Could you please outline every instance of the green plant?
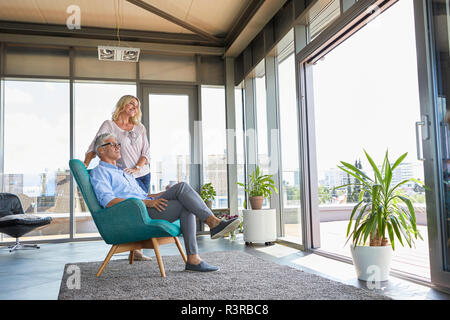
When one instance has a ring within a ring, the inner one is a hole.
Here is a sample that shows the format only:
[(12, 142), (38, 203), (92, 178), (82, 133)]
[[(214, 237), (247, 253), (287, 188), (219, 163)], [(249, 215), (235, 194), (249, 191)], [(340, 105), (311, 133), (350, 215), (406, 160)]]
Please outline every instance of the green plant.
[(200, 194), (201, 198), (206, 202), (215, 200), (216, 192), (214, 188), (211, 183), (207, 183), (203, 185), (200, 191)]
[(249, 175), (249, 180), (248, 189), (244, 183), (237, 182), (238, 185), (242, 186), (249, 195), (249, 197), (260, 196), (267, 197), (272, 194), (272, 190), (278, 193), (278, 191), (272, 178), (273, 175), (261, 175), (260, 170), (258, 165), (255, 171)]
[[(354, 245), (365, 245), (368, 238), (370, 242), (369, 246), (386, 246), (389, 240), (393, 250), (395, 250), (395, 237), (404, 246), (403, 240), (404, 238), (410, 247), (418, 237), (423, 240), (417, 228), (415, 211), (410, 198), (401, 191), (398, 187), (412, 180), (428, 189), (421, 181), (411, 178), (400, 182), (394, 186), (392, 184), (393, 171), (400, 165), (407, 155), (407, 153), (401, 155), (391, 167), (388, 157), (388, 151), (386, 151), (382, 167), (380, 171), (368, 153), (364, 149), (364, 152), (374, 172), (374, 178), (372, 179), (359, 169), (347, 162), (341, 161), (342, 166), (338, 167), (355, 178), (355, 182), (349, 185), (358, 185), (361, 189), (358, 199), (359, 201), (353, 208), (347, 230), (347, 243), (351, 238)], [(354, 228), (352, 229), (353, 219), (356, 215)], [(343, 188), (349, 186), (345, 185), (337, 188)], [(365, 194), (370, 196), (363, 197)]]

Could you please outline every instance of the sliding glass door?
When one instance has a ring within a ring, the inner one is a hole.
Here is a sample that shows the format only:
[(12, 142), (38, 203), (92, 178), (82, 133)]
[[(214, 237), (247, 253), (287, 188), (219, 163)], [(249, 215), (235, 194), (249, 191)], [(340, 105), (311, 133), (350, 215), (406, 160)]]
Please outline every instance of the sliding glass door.
[(431, 273), (431, 281), (438, 286), (450, 288), (450, 152), (450, 134), (449, 130), (450, 116), (450, 101), (449, 97), (450, 91), (449, 59), (450, 25), (450, 0), (433, 0), (431, 1), (416, 1), (415, 6), (417, 23), (416, 30), (418, 41), (418, 56), (419, 74), (421, 78), (420, 84), (422, 121), (417, 122), (418, 130), (418, 141), (423, 145), (423, 152), (421, 156), (424, 160), (425, 174), (425, 183), (432, 188), (427, 194), (429, 245)]
[[(389, 152), (389, 159), (392, 163), (401, 155), (407, 152), (407, 156), (393, 173), (392, 186), (411, 178), (424, 181), (423, 162), (417, 158), (417, 150), (415, 134), (415, 123), (421, 119), (417, 69), (416, 44), (414, 32), (414, 7), (412, 1), (400, 0), (364, 27), (324, 56), (310, 67), (312, 84), (312, 104), (308, 107), (314, 111), (317, 175), (316, 179), (317, 187), (318, 207), (314, 211), (320, 220), (320, 249), (333, 254), (350, 258), (350, 241), (346, 242), (347, 227), (352, 209), (358, 202), (360, 189), (350, 185), (344, 188), (337, 187), (353, 183), (353, 177), (338, 168), (342, 160), (359, 168), (370, 177), (375, 176), (363, 150), (368, 152), (380, 168), (385, 154)], [(418, 229), (425, 241), (418, 240), (415, 247), (396, 245), (392, 263), (392, 269), (429, 281), (430, 275), (427, 236), (427, 210), (425, 200), (425, 190), (418, 184), (414, 182), (400, 185), (399, 190), (411, 198), (416, 212)]]
[[(309, 176), (303, 177), (309, 197), (302, 202), (308, 211), (307, 223), (311, 223), (312, 236), (306, 246), (330, 252), (350, 261), (348, 249), (344, 247), (349, 214), (357, 199), (358, 190), (350, 187), (334, 188), (352, 182), (352, 178), (336, 168), (340, 161), (351, 163), (370, 176), (374, 174), (365, 160), (364, 148), (380, 166), (387, 148), (392, 162), (400, 155), (408, 151), (407, 157), (391, 179), (401, 181), (411, 178), (424, 181), (429, 188), (425, 191), (419, 184), (401, 184), (402, 192), (411, 198), (416, 211), (416, 221), (423, 240), (417, 240), (414, 248), (396, 246), (393, 258), (392, 270), (413, 278), (419, 278), (441, 287), (450, 287), (450, 225), (449, 214), (450, 200), (449, 191), (450, 161), (449, 124), (450, 120), (449, 85), (449, 64), (450, 0), (415, 1), (399, 0), (380, 3), (380, 11), (367, 11), (366, 2), (356, 2), (353, 8), (354, 16), (346, 15), (330, 28), (339, 29), (340, 36), (332, 37), (331, 31), (319, 36), (296, 56), (299, 69), (302, 123), (307, 129), (302, 141), (309, 156), (301, 164), (309, 168)], [(324, 43), (328, 45), (327, 50), (322, 50)]]
[(157, 193), (165, 190), (168, 185), (172, 185), (178, 182), (189, 182), (196, 190), (199, 185), (199, 162), (194, 154), (198, 156), (198, 141), (194, 141), (199, 136), (194, 134), (194, 121), (198, 119), (197, 98), (197, 89), (193, 87), (182, 87), (149, 85), (143, 87), (143, 122), (149, 133), (150, 152), (151, 160), (150, 164), (151, 176), (150, 188), (152, 193)]

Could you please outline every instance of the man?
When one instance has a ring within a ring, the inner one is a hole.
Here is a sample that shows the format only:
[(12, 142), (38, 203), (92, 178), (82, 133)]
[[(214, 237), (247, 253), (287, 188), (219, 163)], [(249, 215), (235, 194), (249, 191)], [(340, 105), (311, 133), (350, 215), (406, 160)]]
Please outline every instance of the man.
[(204, 272), (218, 270), (218, 267), (209, 265), (199, 257), (196, 236), (196, 217), (210, 227), (211, 238), (216, 239), (236, 229), (240, 223), (238, 218), (226, 221), (218, 219), (206, 205), (197, 192), (186, 183), (182, 182), (175, 185), (163, 192), (156, 194), (146, 194), (139, 186), (134, 177), (117, 166), (116, 162), (120, 157), (120, 146), (113, 134), (105, 133), (97, 137), (93, 148), (101, 160), (98, 166), (91, 170), (91, 183), (101, 206), (109, 207), (129, 198), (136, 198), (141, 199), (147, 208), (149, 215), (152, 219), (162, 219), (172, 222), (180, 219), (180, 225), (184, 240), (187, 256), (186, 270)]

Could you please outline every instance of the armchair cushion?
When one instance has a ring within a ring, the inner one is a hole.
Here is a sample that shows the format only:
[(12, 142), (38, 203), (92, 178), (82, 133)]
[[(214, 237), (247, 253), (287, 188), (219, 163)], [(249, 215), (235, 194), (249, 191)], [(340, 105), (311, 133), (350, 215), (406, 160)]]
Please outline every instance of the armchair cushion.
[(35, 215), (29, 214), (16, 214), (12, 215), (8, 215), (1, 218), (0, 219), (0, 228), (8, 227), (12, 226), (21, 225), (25, 225), (34, 226), (36, 227), (45, 225), (51, 223), (52, 219), (51, 217), (39, 217)]

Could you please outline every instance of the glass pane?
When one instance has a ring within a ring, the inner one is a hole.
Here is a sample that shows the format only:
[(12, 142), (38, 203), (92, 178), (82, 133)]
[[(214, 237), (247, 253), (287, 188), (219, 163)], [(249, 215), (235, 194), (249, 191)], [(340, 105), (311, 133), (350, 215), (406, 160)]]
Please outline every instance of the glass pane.
[[(116, 104), (120, 97), (126, 94), (136, 95), (136, 86), (129, 84), (96, 83), (76, 82), (74, 85), (74, 133), (75, 137), (74, 154), (76, 159), (84, 160), (86, 152), (102, 123), (106, 120), (111, 119)], [(78, 188), (75, 182), (74, 200), (75, 208), (76, 230), (76, 237), (87, 237), (98, 236), (98, 232), (88, 209)], [(89, 169), (94, 168), (99, 163), (99, 158), (97, 157), (90, 162)]]
[[(327, 55), (313, 67), (314, 83), (314, 102), (318, 175), (321, 248), (339, 254), (350, 256), (349, 241), (345, 247), (346, 229), (351, 211), (358, 198), (359, 191), (355, 188), (333, 189), (353, 180), (337, 167), (342, 160), (360, 167), (369, 177), (373, 177), (373, 172), (364, 154), (363, 149), (367, 150), (377, 165), (381, 166), (386, 150), (389, 149), (389, 158), (392, 163), (403, 153), (409, 152), (403, 163), (394, 172), (391, 184), (395, 185), (402, 180), (413, 178), (424, 181), (422, 162), (417, 160), (417, 154), (415, 136), (415, 123), (420, 120), (420, 104), (419, 97), (415, 34), (413, 1), (401, 0)], [(425, 197), (424, 189), (415, 183), (409, 183), (401, 186), (400, 190), (413, 199), (418, 227), (424, 240), (416, 240), (416, 248), (403, 247), (397, 240), (391, 268), (426, 278), (430, 278)]]
[[(256, 120), (257, 140), (258, 156), (257, 161), (261, 171), (261, 174), (269, 174), (269, 170), (270, 160), (268, 154), (268, 146), (267, 123), (266, 94), (265, 72), (264, 63), (264, 59), (256, 68), (255, 86), (256, 108)], [(263, 208), (270, 208), (270, 199), (264, 198)]]
[(225, 91), (223, 87), (201, 87), (202, 107), (202, 126), (203, 148), (203, 183), (211, 183), (217, 194), (212, 204), (212, 208), (228, 208), (227, 166), (226, 155), (226, 128), (225, 105)]
[(433, 19), (435, 26), (435, 45), (438, 87), (438, 117), (440, 125), (439, 133), (441, 136), (441, 147), (443, 174), (443, 183), (442, 187), (445, 197), (443, 207), (444, 207), (443, 218), (443, 234), (444, 262), (444, 269), (450, 272), (450, 177), (450, 133), (449, 129), (450, 121), (450, 107), (449, 90), (450, 78), (448, 65), (450, 48), (449, 44), (450, 40), (450, 0), (444, 1), (432, 1)]
[[(244, 141), (243, 113), (243, 90), (240, 86), (235, 89), (235, 106), (236, 128), (236, 132), (237, 170), (237, 181), (245, 184), (245, 164)], [(244, 209), (243, 205), (245, 200), (245, 191), (243, 187), (238, 187), (238, 206), (239, 210)]]
[[(27, 233), (21, 240), (38, 239), (51, 239), (68, 237), (69, 233), (70, 203), (70, 176), (68, 167), (70, 142), (69, 137), (69, 82), (35, 81), (22, 81), (4, 80), (5, 119), (3, 192), (13, 193), (19, 196), (25, 213), (41, 216), (49, 216), (53, 218), (53, 223), (44, 228)], [(16, 241), (5, 234), (0, 234), (0, 241)]]
[(301, 227), (300, 183), (299, 161), (298, 118), (296, 100), (295, 60), (294, 53), (278, 64), (280, 113), (280, 135), (282, 155), (281, 159), (282, 165), (281, 179), (282, 183), (282, 188), (281, 192), (282, 198), (282, 211), (284, 223), (284, 235), (287, 240), (302, 244)]
[(150, 134), (150, 146), (151, 162), (150, 166), (152, 174), (151, 185), (151, 193), (157, 193), (166, 190), (166, 186), (175, 184), (178, 182), (189, 182), (190, 172), (190, 146), (189, 115), (189, 95), (177, 95), (149, 94)]

